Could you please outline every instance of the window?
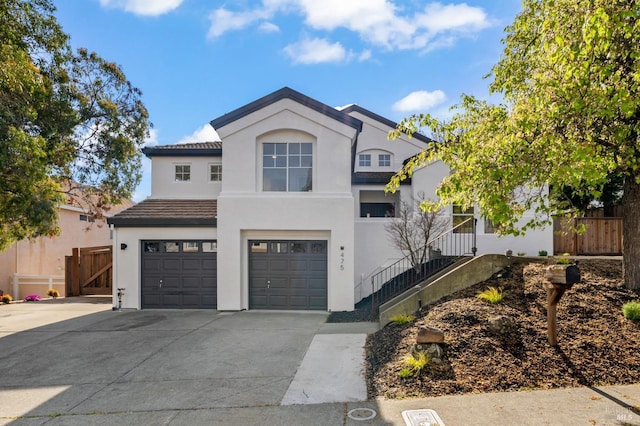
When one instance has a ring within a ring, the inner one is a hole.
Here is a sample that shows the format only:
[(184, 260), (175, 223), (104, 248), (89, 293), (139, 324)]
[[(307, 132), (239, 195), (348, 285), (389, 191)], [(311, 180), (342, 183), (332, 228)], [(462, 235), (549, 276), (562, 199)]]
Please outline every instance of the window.
[(360, 217), (395, 217), (395, 207), (393, 203), (374, 203), (360, 202)]
[(389, 154), (379, 154), (378, 157), (378, 166), (381, 167), (390, 167), (391, 165), (391, 155)]
[(474, 208), (470, 207), (464, 210), (461, 205), (453, 205), (453, 221), (454, 233), (473, 233), (475, 226), (475, 222), (472, 218), (474, 217)]
[(175, 181), (181, 182), (190, 181), (190, 176), (191, 172), (190, 169), (190, 165), (175, 165)]
[(371, 165), (371, 155), (369, 154), (359, 154), (359, 166), (362, 167), (370, 167)]
[(484, 230), (485, 234), (492, 234), (496, 233), (498, 227), (494, 222), (487, 218), (484, 218)]
[(81, 214), (79, 216), (79, 220), (82, 221), (91, 222), (95, 222), (95, 218), (93, 215)]
[(173, 241), (169, 242), (164, 242), (164, 252), (169, 253), (178, 253), (180, 250), (180, 243), (176, 241)]
[(215, 252), (217, 252), (217, 241), (204, 241), (206, 242), (202, 242), (202, 251), (206, 253)]
[(183, 247), (183, 250), (182, 248), (183, 253), (195, 253), (199, 252), (199, 243), (196, 241), (186, 241), (182, 243)]
[(218, 182), (222, 180), (222, 165), (218, 165), (212, 164), (210, 166), (210, 175), (209, 180), (214, 182)]
[(313, 156), (311, 143), (263, 143), (263, 191), (306, 192), (312, 190), (312, 162)]

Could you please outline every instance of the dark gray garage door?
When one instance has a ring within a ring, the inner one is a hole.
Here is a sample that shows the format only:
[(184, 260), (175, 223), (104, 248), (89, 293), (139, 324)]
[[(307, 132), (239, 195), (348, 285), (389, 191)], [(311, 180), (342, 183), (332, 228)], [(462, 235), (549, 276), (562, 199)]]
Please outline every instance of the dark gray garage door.
[(217, 242), (212, 240), (197, 241), (191, 240), (180, 240), (160, 241), (142, 241), (142, 308), (164, 308), (201, 309), (206, 308), (215, 309), (217, 305)]
[(313, 310), (327, 310), (327, 241), (262, 241), (254, 240), (249, 242), (249, 309)]

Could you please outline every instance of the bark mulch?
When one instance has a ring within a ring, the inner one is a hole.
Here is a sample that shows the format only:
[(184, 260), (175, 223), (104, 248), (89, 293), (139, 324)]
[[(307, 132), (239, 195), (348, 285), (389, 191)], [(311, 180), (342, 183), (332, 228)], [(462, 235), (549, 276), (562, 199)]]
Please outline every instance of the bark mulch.
[[(622, 315), (621, 306), (628, 301), (640, 301), (640, 292), (623, 287), (621, 260), (589, 259), (579, 263), (582, 280), (565, 293), (558, 305), (558, 347), (551, 347), (547, 342), (546, 293), (543, 287), (545, 265), (538, 263), (514, 265), (496, 274), (488, 280), (423, 308), (412, 323), (401, 325), (391, 324), (368, 337), (366, 347), (366, 373), (369, 397), (397, 398), (435, 396), (439, 395), (601, 385), (640, 383), (640, 357), (637, 352), (640, 339), (640, 323), (628, 320)], [(401, 378), (397, 373), (405, 367), (404, 359), (415, 342), (418, 328), (425, 325), (441, 329), (445, 332), (444, 356), (442, 364), (430, 363), (417, 377)], [(507, 334), (493, 333), (488, 326), (488, 317), (504, 315), (512, 319), (516, 328)], [(502, 287), (504, 298), (501, 303), (492, 305), (475, 297), (488, 286)]]

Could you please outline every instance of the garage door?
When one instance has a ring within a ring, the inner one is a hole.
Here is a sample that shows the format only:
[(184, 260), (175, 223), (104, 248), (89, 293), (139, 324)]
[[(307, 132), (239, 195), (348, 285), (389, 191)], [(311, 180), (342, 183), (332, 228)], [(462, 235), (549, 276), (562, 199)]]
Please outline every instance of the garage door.
[(249, 242), (249, 309), (310, 310), (327, 310), (327, 241), (260, 241), (254, 240)]
[(216, 309), (217, 305), (217, 242), (212, 240), (197, 241), (193, 240), (181, 240), (159, 241), (142, 241), (142, 308)]

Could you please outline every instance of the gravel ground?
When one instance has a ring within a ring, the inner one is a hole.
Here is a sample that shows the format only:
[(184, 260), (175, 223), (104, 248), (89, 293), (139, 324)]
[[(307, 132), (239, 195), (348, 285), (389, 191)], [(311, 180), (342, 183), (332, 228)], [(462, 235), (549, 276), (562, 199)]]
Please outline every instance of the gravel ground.
[[(640, 292), (626, 289), (622, 283), (622, 266), (619, 260), (588, 259), (579, 264), (582, 280), (565, 293), (558, 305), (558, 346), (552, 347), (547, 343), (546, 292), (543, 287), (545, 265), (538, 263), (512, 266), (484, 282), (423, 308), (414, 321), (404, 325), (390, 324), (368, 338), (366, 347), (368, 392), (370, 397), (382, 396), (390, 398), (418, 397), (454, 394), (554, 388), (587, 385), (627, 384), (640, 382), (640, 358), (637, 351), (640, 338), (640, 324), (623, 318), (620, 307), (626, 302), (640, 299)], [(430, 363), (417, 377), (401, 378), (397, 373), (406, 366), (403, 360), (414, 343), (418, 328), (424, 325), (440, 328), (445, 332), (444, 356), (442, 364)], [(488, 326), (488, 317), (504, 314), (513, 320), (516, 329), (506, 334), (494, 333)], [(504, 300), (499, 304), (492, 305), (475, 297), (488, 286), (503, 288)]]

